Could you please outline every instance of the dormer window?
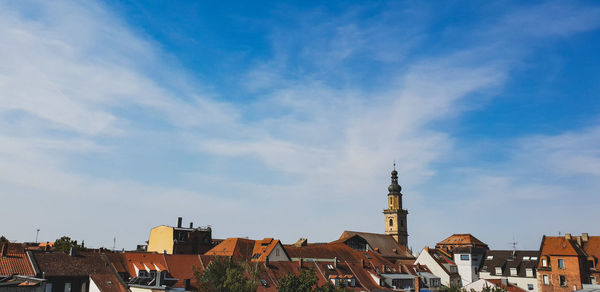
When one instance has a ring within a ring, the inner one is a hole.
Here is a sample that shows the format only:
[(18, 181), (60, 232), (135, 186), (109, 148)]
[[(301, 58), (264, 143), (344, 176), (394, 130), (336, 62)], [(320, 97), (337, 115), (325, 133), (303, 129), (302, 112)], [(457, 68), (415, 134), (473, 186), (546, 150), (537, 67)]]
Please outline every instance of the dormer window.
[(493, 258), (493, 256), (492, 255), (488, 255), (486, 259), (487, 260), (492, 260)]
[(526, 277), (533, 277), (533, 269), (529, 268), (527, 268), (526, 271)]
[(544, 258), (542, 260), (542, 265), (543, 267), (547, 267), (547, 260), (548, 259)]
[(510, 268), (510, 275), (513, 276), (517, 275), (517, 269), (515, 268)]
[(467, 254), (464, 254), (460, 255), (461, 260), (466, 261), (470, 260), (469, 259), (469, 255)]
[(495, 267), (495, 274), (497, 275), (501, 275), (502, 273), (502, 268), (500, 267)]

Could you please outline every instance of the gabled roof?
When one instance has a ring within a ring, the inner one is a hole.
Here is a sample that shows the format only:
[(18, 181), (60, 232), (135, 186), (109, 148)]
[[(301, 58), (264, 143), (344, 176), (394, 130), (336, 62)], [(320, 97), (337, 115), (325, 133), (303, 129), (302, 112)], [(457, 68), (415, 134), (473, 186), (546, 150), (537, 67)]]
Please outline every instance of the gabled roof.
[(391, 235), (374, 233), (351, 231), (344, 231), (338, 240), (332, 242), (332, 243), (345, 242), (353, 237), (358, 236), (364, 239), (373, 250), (378, 249), (380, 254), (386, 258), (395, 259), (410, 259), (415, 260), (414, 256), (410, 253), (406, 247), (397, 243), (396, 241)]
[(24, 246), (20, 244), (10, 243), (4, 245), (4, 247), (0, 245), (0, 249), (5, 248), (7, 249), (6, 257), (0, 257), (0, 276), (9, 276), (15, 274), (29, 276), (35, 276), (35, 273), (33, 267), (27, 254), (24, 250)]
[[(281, 244), (279, 240), (275, 240), (272, 238), (264, 238), (263, 240), (255, 241), (254, 247), (252, 253), (251, 261), (255, 261), (262, 262), (266, 261), (267, 256), (269, 256), (276, 246)], [(285, 253), (285, 248), (284, 251)]]
[(455, 246), (459, 245), (466, 246), (472, 246), (477, 247), (488, 248), (487, 244), (486, 244), (470, 234), (454, 234), (436, 244), (436, 249), (445, 246)]
[(252, 255), (254, 249), (255, 241), (253, 240), (242, 238), (227, 238), (219, 244), (204, 254), (206, 255), (219, 256), (223, 256), (232, 257), (238, 259), (250, 259)]
[(542, 240), (540, 251), (541, 256), (552, 255), (575, 256), (586, 256), (585, 252), (579, 247), (573, 239), (569, 240), (563, 236), (544, 236)]

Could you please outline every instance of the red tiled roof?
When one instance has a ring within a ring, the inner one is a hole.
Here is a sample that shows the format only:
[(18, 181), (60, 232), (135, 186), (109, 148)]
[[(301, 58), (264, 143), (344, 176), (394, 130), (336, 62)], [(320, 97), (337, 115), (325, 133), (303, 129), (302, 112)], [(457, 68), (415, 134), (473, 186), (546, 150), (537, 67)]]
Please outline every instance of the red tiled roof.
[(176, 254), (171, 255), (165, 255), (167, 265), (169, 269), (169, 272), (173, 277), (178, 279), (178, 282), (173, 287), (184, 288), (185, 286), (185, 279), (195, 280), (194, 269), (196, 268), (203, 272), (204, 269), (201, 263), (200, 255)]
[(205, 255), (219, 256), (230, 256), (236, 259), (249, 259), (251, 258), (255, 243), (255, 241), (253, 240), (242, 238), (228, 238), (207, 252), (206, 251)]
[(554, 236), (544, 236), (542, 240), (540, 251), (541, 256), (550, 255), (558, 255), (573, 256), (584, 255), (582, 250), (577, 247), (572, 241), (567, 239), (563, 236), (558, 237)]
[(438, 246), (449, 245), (471, 245), (477, 247), (486, 247), (487, 249), (487, 244), (484, 243), (470, 234), (454, 234), (443, 240), (437, 244)]
[(505, 286), (502, 282), (502, 279), (487, 279), (485, 280), (497, 286), (504, 288), (506, 291), (511, 292), (526, 292), (525, 290), (515, 285), (509, 283), (506, 285)]
[(332, 242), (332, 243), (345, 242), (349, 239), (354, 237), (359, 236), (365, 240), (373, 249), (379, 249), (379, 253), (388, 258), (393, 259), (412, 259), (414, 262), (414, 257), (408, 250), (406, 246), (403, 246), (397, 243), (395, 239), (390, 235), (384, 234), (363, 232), (351, 231), (344, 231), (338, 240)]
[(120, 284), (119, 280), (115, 274), (111, 273), (103, 273), (101, 274), (97, 273), (90, 276), (95, 285), (99, 288), (100, 291), (105, 292), (126, 292), (128, 291), (124, 286)]
[[(29, 258), (27, 254), (26, 254), (22, 245), (18, 244), (9, 243), (9, 244), (3, 246), (7, 249), (6, 257), (0, 257), (0, 276), (9, 276), (14, 274), (30, 276), (36, 276), (32, 266)], [(0, 249), (4, 248), (1, 245)]]
[(165, 262), (165, 258), (163, 254), (156, 253), (136, 252), (124, 252), (123, 255), (125, 259), (125, 263), (128, 271), (131, 277), (136, 277), (137, 275), (135, 268), (137, 267), (138, 270), (146, 270), (146, 267), (151, 270), (155, 270), (157, 268), (162, 271), (164, 270), (168, 270)]
[(252, 253), (252, 259), (250, 260), (255, 261), (262, 262), (266, 261), (266, 258), (280, 242), (279, 240), (275, 240), (272, 238), (265, 238), (265, 239), (258, 241), (255, 242), (254, 247)]

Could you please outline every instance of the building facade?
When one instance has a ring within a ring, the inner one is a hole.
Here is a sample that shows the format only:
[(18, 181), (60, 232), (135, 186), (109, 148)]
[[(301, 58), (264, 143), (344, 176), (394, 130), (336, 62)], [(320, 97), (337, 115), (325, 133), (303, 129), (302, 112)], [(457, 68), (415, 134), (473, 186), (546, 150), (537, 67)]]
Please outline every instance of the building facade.
[(408, 246), (407, 220), (408, 210), (403, 209), (401, 187), (398, 183), (398, 172), (394, 169), (391, 173), (391, 183), (388, 189), (388, 208), (383, 211), (385, 222), (385, 234), (391, 235), (400, 245)]

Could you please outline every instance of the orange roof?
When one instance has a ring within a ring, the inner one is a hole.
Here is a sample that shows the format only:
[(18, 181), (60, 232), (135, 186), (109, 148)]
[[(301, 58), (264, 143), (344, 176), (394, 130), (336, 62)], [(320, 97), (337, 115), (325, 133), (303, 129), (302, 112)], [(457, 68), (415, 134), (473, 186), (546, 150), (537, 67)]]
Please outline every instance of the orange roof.
[(570, 255), (575, 256), (582, 255), (582, 251), (570, 240), (567, 239), (563, 236), (544, 236), (541, 245), (540, 251), (541, 256), (548, 255)]
[(134, 266), (139, 270), (146, 270), (146, 267), (151, 270), (153, 270), (157, 268), (162, 271), (164, 270), (168, 270), (166, 264), (164, 254), (152, 253), (128, 252), (123, 253), (123, 254), (129, 275), (133, 277), (137, 276)]
[(204, 254), (206, 255), (219, 256), (223, 256), (232, 257), (238, 259), (249, 259), (251, 258), (255, 243), (255, 241), (253, 240), (242, 238), (228, 238)]
[(589, 236), (588, 241), (582, 244), (585, 251), (589, 256), (593, 256), (597, 258), (600, 258), (600, 236)]
[(255, 242), (253, 251), (252, 252), (252, 256), (251, 261), (257, 261), (261, 262), (265, 262), (267, 257), (280, 242), (279, 240), (275, 240), (272, 238), (264, 238), (263, 240), (257, 241)]
[(438, 245), (462, 245), (466, 246), (485, 247), (487, 248), (487, 244), (484, 243), (472, 235), (470, 234), (453, 234), (447, 238), (437, 244)]
[(119, 279), (115, 274), (109, 273), (96, 273), (90, 275), (93, 281), (100, 291), (105, 292), (127, 292), (128, 290), (127, 288), (120, 284)]
[[(30, 276), (35, 276), (35, 273), (32, 267), (27, 254), (25, 253), (23, 245), (19, 244), (9, 243), (3, 246), (7, 249), (6, 257), (0, 257), (0, 276), (9, 276), (14, 274)], [(4, 248), (0, 244), (0, 249)]]
[(173, 287), (184, 288), (185, 286), (185, 279), (189, 279), (194, 280), (194, 269), (205, 270), (202, 266), (200, 257), (199, 255), (183, 254), (176, 254), (172, 255), (166, 255), (165, 257), (167, 265), (169, 268), (169, 272), (173, 277), (178, 279), (178, 281)]

